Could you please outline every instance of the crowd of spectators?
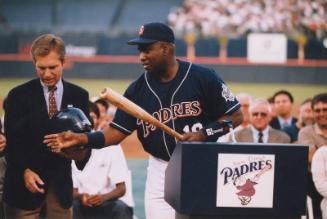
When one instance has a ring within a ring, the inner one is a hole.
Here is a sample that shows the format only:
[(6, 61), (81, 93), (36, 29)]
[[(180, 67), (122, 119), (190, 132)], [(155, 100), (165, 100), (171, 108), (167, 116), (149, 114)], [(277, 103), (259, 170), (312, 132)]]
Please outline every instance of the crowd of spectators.
[[(322, 218), (327, 219), (327, 212), (326, 208), (327, 204), (327, 188), (326, 184), (327, 174), (327, 164), (326, 160), (327, 156), (327, 93), (318, 94), (311, 98), (306, 100), (294, 111), (294, 99), (292, 94), (286, 90), (279, 90), (268, 101), (264, 99), (258, 99), (252, 100), (251, 96), (243, 93), (236, 96), (240, 101), (242, 112), (247, 122), (237, 127), (234, 131), (218, 139), (219, 142), (230, 142), (234, 141), (241, 142), (266, 143), (292, 143), (305, 145), (309, 145), (308, 162), (309, 166), (308, 175), (307, 193), (311, 200), (313, 213), (315, 218)], [(299, 111), (297, 118), (292, 112)]]
[(322, 0), (289, 0), (281, 1), (259, 0), (185, 0), (181, 7), (177, 7), (172, 9), (168, 16), (168, 22), (175, 31), (176, 35), (182, 36), (188, 33), (194, 33), (201, 36), (206, 37), (226, 36), (231, 37), (240, 37), (252, 32), (263, 32), (284, 33), (290, 36), (296, 36), (300, 34), (304, 34), (310, 37), (321, 39), (326, 36), (327, 28), (326, 10), (327, 2)]

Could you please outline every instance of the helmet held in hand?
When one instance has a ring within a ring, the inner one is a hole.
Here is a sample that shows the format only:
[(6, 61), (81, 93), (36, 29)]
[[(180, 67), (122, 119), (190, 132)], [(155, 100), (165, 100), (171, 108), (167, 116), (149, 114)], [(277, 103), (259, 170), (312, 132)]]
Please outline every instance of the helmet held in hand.
[(91, 132), (92, 126), (90, 122), (86, 116), (83, 112), (83, 111), (78, 108), (70, 106), (67, 107), (67, 108), (60, 111), (56, 114), (53, 117), (51, 121), (52, 131), (58, 132), (67, 131), (71, 131), (77, 133)]
[[(80, 133), (91, 132), (92, 126), (90, 122), (86, 116), (83, 111), (76, 107), (68, 106), (67, 108), (60, 111), (53, 116), (51, 120), (51, 132), (56, 133), (66, 131), (71, 131), (76, 133)], [(75, 146), (77, 147), (66, 148), (61, 150), (60, 155), (68, 159), (78, 161), (82, 161), (87, 157), (90, 150), (81, 146)]]

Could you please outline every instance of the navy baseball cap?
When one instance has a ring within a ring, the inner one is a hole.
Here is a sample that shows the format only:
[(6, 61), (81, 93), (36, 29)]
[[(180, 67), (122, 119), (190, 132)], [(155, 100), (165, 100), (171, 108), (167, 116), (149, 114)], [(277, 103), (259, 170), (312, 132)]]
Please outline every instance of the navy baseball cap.
[(174, 43), (175, 39), (174, 34), (171, 28), (166, 25), (162, 23), (155, 22), (153, 23), (147, 23), (140, 27), (139, 31), (139, 35), (138, 37), (127, 42), (130, 45), (146, 44), (150, 44), (159, 41)]

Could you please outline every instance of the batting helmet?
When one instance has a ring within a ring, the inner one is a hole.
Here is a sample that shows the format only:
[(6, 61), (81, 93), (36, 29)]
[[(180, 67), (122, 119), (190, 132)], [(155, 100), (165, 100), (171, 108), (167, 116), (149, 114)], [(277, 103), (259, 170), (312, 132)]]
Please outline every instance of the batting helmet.
[(53, 117), (51, 121), (52, 125), (51, 125), (53, 130), (52, 131), (56, 132), (69, 131), (67, 130), (77, 133), (91, 132), (92, 126), (90, 122), (86, 116), (83, 112), (83, 111), (78, 108), (70, 106), (67, 107), (67, 108), (60, 111), (56, 114)]

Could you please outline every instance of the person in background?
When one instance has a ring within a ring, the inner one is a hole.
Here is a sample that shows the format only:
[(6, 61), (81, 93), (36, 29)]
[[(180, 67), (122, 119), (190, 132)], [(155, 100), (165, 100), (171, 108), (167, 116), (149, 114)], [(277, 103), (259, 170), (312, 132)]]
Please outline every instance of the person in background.
[(274, 119), (277, 115), (276, 110), (274, 104), (274, 100), (272, 96), (270, 97), (268, 97), (267, 100), (269, 103), (271, 107), (271, 118)]
[(310, 99), (306, 99), (300, 106), (299, 109), (298, 120), (297, 122), (287, 126), (282, 129), (282, 131), (283, 131), (289, 135), (291, 139), (292, 144), (293, 143), (297, 142), (298, 138), (298, 134), (301, 128), (302, 128), (308, 125), (312, 125), (314, 123), (313, 114), (311, 106), (311, 98), (308, 98)]
[[(77, 219), (88, 218), (126, 219), (130, 219), (133, 218), (133, 207), (127, 205), (128, 200), (126, 201), (127, 197), (124, 197), (127, 189), (126, 182), (129, 173), (126, 160), (120, 145), (115, 145), (117, 146), (108, 147), (98, 150), (92, 149), (90, 158), (84, 169), (80, 171), (73, 162), (72, 165), (72, 173), (74, 190), (73, 213), (73, 217)], [(100, 116), (99, 110), (95, 104), (91, 102), (89, 103), (90, 115), (93, 124), (97, 124)]]
[(97, 130), (99, 129), (100, 117), (100, 113), (99, 108), (94, 102), (90, 101), (89, 102), (89, 112), (90, 110), (89, 114), (91, 119), (90, 123), (91, 122), (93, 130)]
[(271, 118), (270, 114), (271, 110), (270, 104), (266, 100), (262, 99), (257, 99), (251, 102), (249, 112), (250, 110), (250, 126), (239, 131), (235, 132), (235, 137), (237, 142), (243, 142), (266, 143), (290, 143), (290, 139), (288, 135), (278, 130), (271, 128), (269, 125)]
[(103, 129), (109, 126), (109, 121), (113, 120), (112, 119), (109, 115), (108, 113), (109, 107), (109, 103), (105, 100), (101, 98), (99, 98), (94, 102), (98, 108), (100, 113), (100, 116), (98, 120), (100, 122), (98, 122), (99, 124), (98, 125), (100, 129)]
[[(86, 116), (89, 114), (88, 107), (89, 96), (86, 90), (78, 86), (63, 80), (63, 73), (65, 58), (65, 46), (64, 42), (60, 37), (50, 34), (45, 34), (36, 38), (33, 43), (31, 49), (31, 54), (34, 62), (37, 78), (31, 80), (12, 89), (7, 96), (5, 107), (5, 119), (4, 123), (7, 142), (5, 157), (7, 162), (7, 168), (5, 176), (3, 196), (5, 213), (6, 218), (24, 219), (29, 218), (37, 218), (41, 215), (45, 215), (45, 218), (51, 218), (72, 219), (72, 207), (73, 191), (71, 173), (71, 159), (65, 157), (66, 152), (56, 153), (52, 153), (43, 142), (43, 136), (51, 132), (52, 119), (59, 110), (67, 108), (69, 104), (82, 110)], [(81, 151), (82, 159), (76, 163), (81, 169), (84, 167), (90, 153), (85, 153)]]
[[(303, 127), (300, 131), (298, 137), (298, 143), (300, 144), (309, 145), (309, 155), (308, 160), (310, 165), (314, 154), (317, 149), (327, 144), (327, 93), (322, 93), (314, 96), (312, 100), (311, 105), (313, 113), (313, 117), (315, 122), (314, 124)], [(320, 204), (322, 197), (317, 191), (314, 185), (311, 172), (309, 168), (308, 179), (308, 194), (311, 198), (313, 207), (314, 217), (321, 218)]]
[(296, 118), (292, 116), (292, 110), (294, 99), (291, 93), (285, 90), (280, 90), (273, 95), (273, 100), (274, 106), (276, 113), (276, 117), (271, 120), (270, 125), (273, 128), (279, 130), (289, 125), (295, 124), (298, 120)]
[[(252, 97), (249, 94), (245, 93), (239, 93), (236, 97), (239, 102), (241, 106), (241, 110), (243, 115), (243, 122), (238, 126), (234, 129), (235, 132), (243, 129), (248, 127), (250, 124), (250, 116), (249, 107), (252, 101)], [(230, 138), (231, 133), (227, 133), (227, 134), (220, 137), (217, 142), (228, 142)]]

